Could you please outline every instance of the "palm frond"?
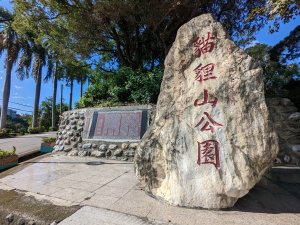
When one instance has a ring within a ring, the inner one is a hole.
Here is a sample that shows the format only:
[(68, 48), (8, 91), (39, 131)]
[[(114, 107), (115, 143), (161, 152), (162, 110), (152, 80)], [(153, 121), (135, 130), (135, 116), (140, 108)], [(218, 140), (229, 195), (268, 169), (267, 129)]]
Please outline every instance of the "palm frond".
[(14, 63), (12, 64), (15, 64), (18, 58), (19, 53), (20, 51), (20, 47), (19, 43), (12, 43), (9, 49), (8, 50), (8, 55), (9, 59)]
[(23, 41), (22, 46), (22, 51), (20, 59), (18, 64), (17, 71), (17, 75), (20, 80), (24, 80), (24, 79), (29, 77), (30, 68), (31, 68), (32, 55), (32, 51), (28, 42)]
[(11, 22), (13, 19), (13, 14), (9, 12), (9, 11), (4, 8), (0, 6), (0, 23), (4, 23)]
[(47, 67), (48, 65), (47, 72), (47, 73), (44, 79), (45, 82), (49, 81), (52, 78), (54, 69), (54, 56), (52, 54), (48, 54)]
[(34, 56), (32, 68), (32, 75), (36, 82), (36, 80), (39, 74), (39, 71), (40, 61), (38, 56), (35, 52)]
[(5, 45), (5, 37), (3, 32), (0, 32), (0, 58), (6, 48)]

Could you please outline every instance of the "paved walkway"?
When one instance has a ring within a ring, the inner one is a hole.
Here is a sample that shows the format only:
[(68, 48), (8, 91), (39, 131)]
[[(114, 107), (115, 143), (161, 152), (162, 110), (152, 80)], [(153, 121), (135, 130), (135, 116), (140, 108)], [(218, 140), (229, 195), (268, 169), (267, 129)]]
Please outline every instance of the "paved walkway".
[(238, 201), (235, 207), (229, 210), (217, 211), (198, 209), (192, 209), (169, 206), (158, 201), (149, 196), (139, 188), (138, 183), (133, 171), (132, 163), (84, 157), (85, 158), (51, 155), (29, 165), (19, 172), (0, 179), (0, 189), (15, 189), (24, 191), (37, 198), (51, 201), (53, 204), (66, 206), (79, 205), (84, 206), (59, 224), (64, 225), (75, 225), (112, 224), (116, 225), (131, 224), (171, 224), (188, 225), (207, 224), (220, 225), (228, 224), (232, 225), (239, 224), (255, 225), (278, 224), (300, 225), (300, 209), (299, 190), (295, 195), (283, 187), (267, 180), (259, 184), (246, 196)]
[(40, 147), (42, 142), (42, 138), (45, 137), (54, 137), (56, 136), (56, 132), (45, 132), (47, 133), (38, 134), (26, 135), (12, 138), (8, 138), (0, 139), (0, 149), (5, 149), (9, 150), (13, 148), (13, 146), (15, 146), (19, 157), (25, 156), (40, 150)]

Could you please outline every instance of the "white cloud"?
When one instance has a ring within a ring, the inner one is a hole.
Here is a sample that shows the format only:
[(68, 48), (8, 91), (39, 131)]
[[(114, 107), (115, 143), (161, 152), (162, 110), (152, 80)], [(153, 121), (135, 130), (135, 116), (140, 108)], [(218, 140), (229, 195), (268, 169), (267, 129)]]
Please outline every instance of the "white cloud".
[(255, 45), (261, 43), (259, 42), (260, 41), (254, 40), (248, 44), (247, 44), (242, 48), (245, 49), (255, 46)]
[(14, 85), (14, 88), (18, 89), (22, 89), (23, 87), (16, 85)]
[(26, 97), (20, 96), (12, 96), (13, 99), (28, 99)]
[(16, 95), (11, 97), (14, 99), (24, 99), (22, 100), (28, 99), (32, 99), (32, 97), (30, 96), (25, 97)]

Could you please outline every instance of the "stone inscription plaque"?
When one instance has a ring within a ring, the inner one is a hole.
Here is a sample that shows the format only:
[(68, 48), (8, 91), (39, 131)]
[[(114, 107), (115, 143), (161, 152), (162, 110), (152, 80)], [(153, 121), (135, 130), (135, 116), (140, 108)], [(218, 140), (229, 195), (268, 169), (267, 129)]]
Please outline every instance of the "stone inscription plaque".
[(146, 130), (147, 126), (147, 111), (141, 110), (135, 111), (113, 111), (105, 112), (97, 111), (99, 112), (94, 112), (92, 120), (93, 120), (90, 128), (89, 135), (88, 134), (89, 139), (120, 139), (133, 140), (137, 140), (141, 139)]

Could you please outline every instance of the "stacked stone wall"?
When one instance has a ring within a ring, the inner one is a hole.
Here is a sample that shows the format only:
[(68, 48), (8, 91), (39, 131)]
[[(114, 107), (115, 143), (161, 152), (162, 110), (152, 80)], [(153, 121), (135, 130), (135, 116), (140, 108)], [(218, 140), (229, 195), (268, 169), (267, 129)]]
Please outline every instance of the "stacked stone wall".
[(279, 146), (279, 152), (276, 160), (276, 164), (285, 164), (300, 165), (300, 113), (293, 103), (289, 99), (285, 98), (267, 98), (266, 101), (269, 110), (270, 116), (274, 126), (276, 132), (278, 136)]
[[(70, 156), (91, 156), (99, 158), (104, 158), (120, 160), (127, 161), (133, 161), (134, 155), (139, 142), (139, 140), (128, 141), (117, 140), (119, 141), (109, 140), (86, 139), (87, 133), (86, 115), (91, 115), (95, 111), (103, 108), (86, 108), (70, 111), (64, 112), (60, 118), (60, 122), (59, 129), (57, 133), (57, 137), (56, 144), (53, 152), (64, 152)], [(148, 124), (153, 120), (154, 113), (154, 107), (149, 105), (148, 118)], [(128, 109), (131, 107), (127, 107)]]

